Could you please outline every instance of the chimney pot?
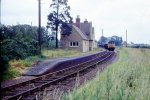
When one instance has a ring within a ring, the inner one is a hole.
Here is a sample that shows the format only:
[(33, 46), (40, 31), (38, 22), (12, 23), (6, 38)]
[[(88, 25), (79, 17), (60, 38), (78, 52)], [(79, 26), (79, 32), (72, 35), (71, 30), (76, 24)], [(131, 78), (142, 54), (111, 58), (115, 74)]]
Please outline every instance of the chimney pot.
[(80, 21), (79, 14), (76, 19), (76, 25), (79, 29), (80, 27)]

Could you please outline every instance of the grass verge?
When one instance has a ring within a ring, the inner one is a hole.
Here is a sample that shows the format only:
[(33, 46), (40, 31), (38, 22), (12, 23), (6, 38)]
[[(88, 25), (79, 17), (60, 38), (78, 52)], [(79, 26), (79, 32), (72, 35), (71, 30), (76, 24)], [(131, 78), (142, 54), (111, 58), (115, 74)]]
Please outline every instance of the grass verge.
[(65, 94), (62, 99), (65, 100), (150, 100), (150, 54), (150, 50), (146, 49), (140, 49), (126, 48), (122, 48), (118, 51), (120, 51), (119, 56), (119, 60), (115, 63), (109, 66), (104, 72), (100, 73), (98, 73), (96, 78), (93, 80), (87, 83), (82, 87), (68, 94)]
[(98, 48), (96, 49), (95, 49), (92, 51), (86, 52), (82, 52), (75, 50), (65, 49), (61, 49), (47, 50), (43, 50), (42, 52), (43, 56), (44, 56), (50, 59), (56, 58), (67, 57), (74, 57), (83, 56), (89, 54), (93, 54), (102, 50), (103, 49)]
[(46, 57), (42, 56), (31, 56), (23, 60), (13, 60), (9, 62), (9, 67), (7, 71), (5, 71), (2, 79), (4, 80), (2, 81), (14, 78), (16, 78), (22, 75), (22, 73), (23, 73), (30, 67), (40, 61), (47, 59)]

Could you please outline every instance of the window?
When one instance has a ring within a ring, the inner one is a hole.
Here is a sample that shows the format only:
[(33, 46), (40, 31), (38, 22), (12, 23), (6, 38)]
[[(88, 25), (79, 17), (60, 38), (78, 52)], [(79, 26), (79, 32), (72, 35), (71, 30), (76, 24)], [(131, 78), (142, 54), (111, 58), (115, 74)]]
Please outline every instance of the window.
[(70, 47), (78, 47), (79, 45), (79, 43), (77, 42), (70, 42)]

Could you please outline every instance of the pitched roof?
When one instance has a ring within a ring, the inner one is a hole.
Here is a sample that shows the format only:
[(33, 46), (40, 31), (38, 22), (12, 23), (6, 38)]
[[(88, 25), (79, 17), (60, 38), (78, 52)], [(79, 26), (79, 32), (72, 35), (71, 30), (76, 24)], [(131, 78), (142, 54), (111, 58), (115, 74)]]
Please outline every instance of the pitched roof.
[[(92, 36), (91, 38), (92, 34), (91, 33), (93, 29), (92, 24), (92, 22), (84, 21), (86, 22), (80, 23), (80, 27), (79, 25), (80, 28), (79, 29), (88, 40), (93, 40)], [(77, 28), (76, 23), (74, 23), (73, 22), (73, 26), (74, 24)]]
[(85, 40), (89, 40), (85, 35), (79, 28), (74, 25), (72, 25), (72, 28), (77, 31), (78, 34)]
[(88, 34), (90, 33), (90, 30), (92, 26), (91, 23), (80, 23), (80, 28), (82, 32), (83, 30), (83, 33)]
[(85, 22), (87, 23), (80, 23), (80, 29), (89, 40), (91, 40), (91, 33), (90, 35), (92, 27), (91, 23)]

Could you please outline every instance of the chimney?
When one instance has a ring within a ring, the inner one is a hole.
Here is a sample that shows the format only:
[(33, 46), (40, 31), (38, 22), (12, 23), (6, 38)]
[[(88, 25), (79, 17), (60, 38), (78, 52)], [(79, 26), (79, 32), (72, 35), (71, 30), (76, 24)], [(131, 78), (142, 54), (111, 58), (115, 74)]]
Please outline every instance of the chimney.
[(80, 21), (79, 14), (76, 19), (76, 25), (79, 29), (80, 27)]
[(85, 19), (84, 23), (88, 23), (87, 19)]

